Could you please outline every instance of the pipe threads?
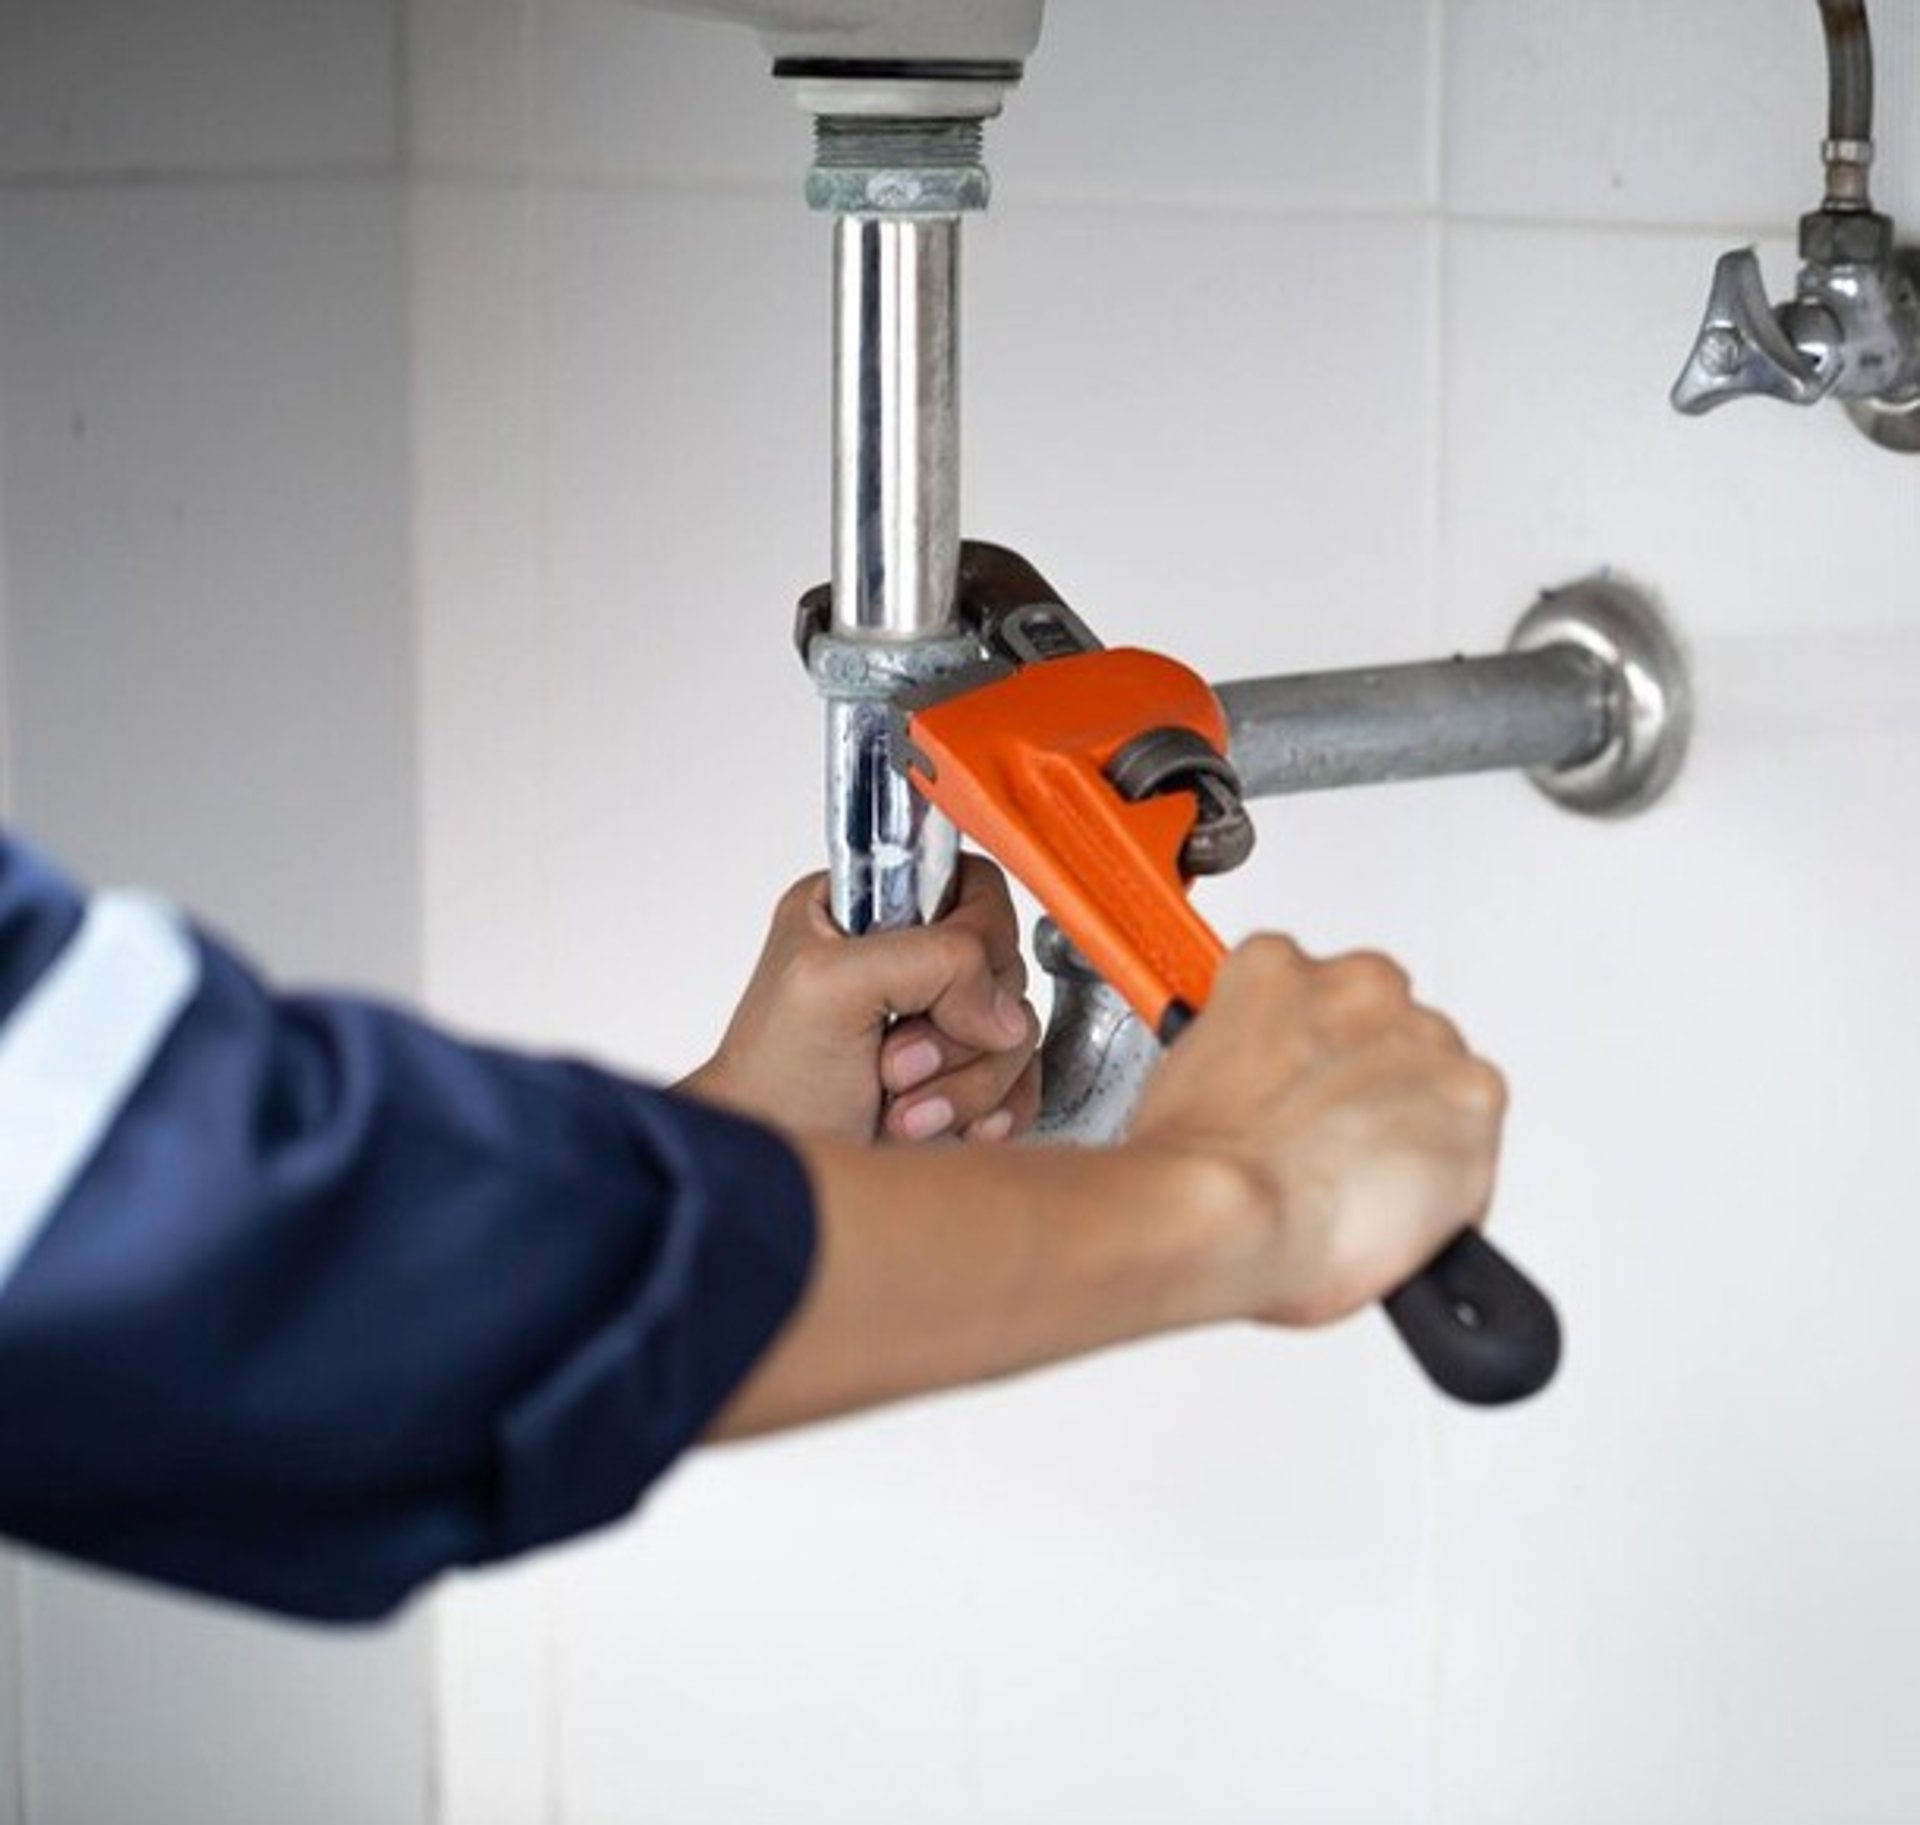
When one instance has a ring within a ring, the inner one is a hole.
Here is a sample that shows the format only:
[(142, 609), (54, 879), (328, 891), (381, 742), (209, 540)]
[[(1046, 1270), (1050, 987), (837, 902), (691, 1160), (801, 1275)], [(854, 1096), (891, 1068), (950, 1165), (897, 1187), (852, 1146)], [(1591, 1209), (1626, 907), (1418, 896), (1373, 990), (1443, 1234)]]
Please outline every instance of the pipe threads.
[(873, 118), (821, 115), (815, 120), (815, 166), (819, 169), (869, 169), (936, 170), (975, 166), (982, 163), (984, 132), (980, 119), (935, 119)]

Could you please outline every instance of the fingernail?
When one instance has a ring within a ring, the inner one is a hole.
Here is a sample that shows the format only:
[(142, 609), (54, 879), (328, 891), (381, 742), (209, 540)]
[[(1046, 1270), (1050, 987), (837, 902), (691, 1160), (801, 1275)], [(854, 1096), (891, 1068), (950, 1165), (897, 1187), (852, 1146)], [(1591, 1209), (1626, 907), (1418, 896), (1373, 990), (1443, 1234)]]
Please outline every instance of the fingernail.
[(1005, 989), (996, 991), (994, 1006), (995, 1017), (1010, 1038), (1024, 1038), (1028, 1031), (1026, 1011), (1023, 1001)]
[(993, 1143), (1006, 1140), (1012, 1132), (1014, 1121), (1011, 1111), (1003, 1108), (993, 1112), (971, 1126), (969, 1138), (982, 1142)]
[(923, 1038), (909, 1043), (890, 1055), (888, 1062), (888, 1075), (896, 1092), (911, 1090), (938, 1074), (943, 1062), (941, 1050), (933, 1040)]
[(954, 1106), (945, 1097), (932, 1097), (911, 1105), (899, 1117), (899, 1128), (908, 1139), (919, 1141), (930, 1139), (946, 1131), (952, 1126), (955, 1116)]

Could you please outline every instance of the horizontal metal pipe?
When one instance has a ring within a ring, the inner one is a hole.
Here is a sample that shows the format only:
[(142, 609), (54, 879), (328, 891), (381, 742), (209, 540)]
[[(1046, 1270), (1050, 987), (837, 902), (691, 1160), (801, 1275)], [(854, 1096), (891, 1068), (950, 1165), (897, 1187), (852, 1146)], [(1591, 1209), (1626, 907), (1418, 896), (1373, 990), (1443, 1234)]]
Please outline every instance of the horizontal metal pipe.
[(1604, 662), (1572, 644), (1538, 650), (1397, 666), (1229, 681), (1214, 687), (1230, 723), (1229, 754), (1248, 798), (1510, 768), (1554, 768), (1575, 764), (1596, 755), (1612, 734), (1612, 679)]

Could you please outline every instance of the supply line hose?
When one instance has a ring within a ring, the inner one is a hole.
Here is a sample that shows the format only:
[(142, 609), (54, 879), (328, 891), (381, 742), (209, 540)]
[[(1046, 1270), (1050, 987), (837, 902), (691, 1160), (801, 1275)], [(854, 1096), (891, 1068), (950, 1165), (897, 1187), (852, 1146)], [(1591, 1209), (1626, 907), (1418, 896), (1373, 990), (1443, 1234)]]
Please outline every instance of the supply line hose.
[(1826, 169), (1825, 210), (1864, 211), (1871, 209), (1868, 172), (1872, 161), (1873, 99), (1873, 68), (1871, 38), (1864, 0), (1818, 0), (1826, 42), (1829, 79), (1829, 111), (1827, 137), (1823, 150)]
[(1872, 138), (1873, 96), (1873, 67), (1870, 32), (1864, 0), (1818, 0), (1827, 44), (1829, 75), (1829, 138), (1838, 141), (1866, 141)]

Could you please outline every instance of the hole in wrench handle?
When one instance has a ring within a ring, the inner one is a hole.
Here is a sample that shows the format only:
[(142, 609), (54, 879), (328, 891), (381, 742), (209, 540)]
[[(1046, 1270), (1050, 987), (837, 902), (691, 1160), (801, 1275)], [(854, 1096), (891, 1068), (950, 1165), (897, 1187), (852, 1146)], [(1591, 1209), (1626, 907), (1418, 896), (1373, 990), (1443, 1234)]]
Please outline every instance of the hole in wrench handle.
[(1542, 1291), (1475, 1228), (1455, 1237), (1428, 1265), (1382, 1302), (1387, 1315), (1422, 1368), (1440, 1389), (1465, 1403), (1486, 1406), (1509, 1404), (1539, 1392), (1553, 1377), (1561, 1356), (1561, 1332), (1555, 1308)]

